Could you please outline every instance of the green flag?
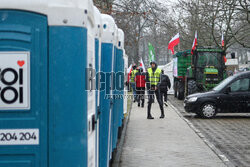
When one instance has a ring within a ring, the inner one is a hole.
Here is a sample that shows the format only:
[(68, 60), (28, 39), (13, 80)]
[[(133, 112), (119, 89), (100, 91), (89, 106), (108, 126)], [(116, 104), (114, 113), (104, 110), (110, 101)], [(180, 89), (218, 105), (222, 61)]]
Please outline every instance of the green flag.
[(148, 43), (149, 57), (149, 62), (155, 61), (155, 50), (152, 44), (150, 43)]

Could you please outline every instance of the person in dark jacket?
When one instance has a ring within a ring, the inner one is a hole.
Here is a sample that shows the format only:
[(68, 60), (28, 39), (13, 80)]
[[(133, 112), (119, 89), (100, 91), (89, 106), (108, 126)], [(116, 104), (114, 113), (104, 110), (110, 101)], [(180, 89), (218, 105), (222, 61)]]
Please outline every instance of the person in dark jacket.
[(171, 87), (171, 83), (169, 78), (168, 76), (164, 74), (164, 70), (162, 70), (161, 78), (160, 87), (159, 85), (161, 94), (163, 97), (160, 97), (163, 99), (164, 96), (164, 103), (167, 107), (168, 106), (167, 103), (167, 97), (168, 91)]
[(148, 114), (147, 119), (154, 119), (151, 114), (151, 106), (154, 101), (154, 94), (155, 94), (160, 107), (161, 113), (161, 114), (160, 118), (163, 119), (165, 117), (164, 112), (163, 102), (161, 97), (162, 97), (159, 87), (161, 74), (161, 70), (157, 67), (157, 65), (155, 61), (153, 61), (150, 63), (151, 67), (147, 71), (146, 77), (148, 93), (149, 97), (148, 106)]
[(145, 102), (144, 98), (145, 94), (146, 80), (146, 75), (143, 71), (143, 69), (141, 66), (138, 71), (135, 75), (136, 89), (137, 98), (136, 98), (138, 102), (138, 106), (139, 108), (141, 106), (143, 109), (144, 105), (144, 100)]

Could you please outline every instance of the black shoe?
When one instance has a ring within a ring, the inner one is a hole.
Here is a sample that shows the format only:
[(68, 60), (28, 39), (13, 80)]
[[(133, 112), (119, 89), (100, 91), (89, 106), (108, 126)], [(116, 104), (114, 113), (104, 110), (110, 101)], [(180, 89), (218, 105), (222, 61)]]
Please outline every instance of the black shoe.
[(140, 107), (140, 103), (138, 103), (138, 107)]
[(150, 116), (148, 116), (147, 119), (154, 119), (154, 117)]
[(165, 115), (161, 115), (160, 118), (161, 119), (165, 118)]
[(142, 103), (141, 107), (144, 108), (144, 103)]

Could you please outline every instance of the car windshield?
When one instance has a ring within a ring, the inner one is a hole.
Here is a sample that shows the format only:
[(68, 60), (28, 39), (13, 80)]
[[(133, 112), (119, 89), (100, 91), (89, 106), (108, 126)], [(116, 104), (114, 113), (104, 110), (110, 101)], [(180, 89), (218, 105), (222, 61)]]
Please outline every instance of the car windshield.
[(229, 77), (221, 82), (221, 83), (214, 88), (212, 89), (215, 91), (220, 91), (234, 79), (234, 78), (235, 77), (231, 76)]

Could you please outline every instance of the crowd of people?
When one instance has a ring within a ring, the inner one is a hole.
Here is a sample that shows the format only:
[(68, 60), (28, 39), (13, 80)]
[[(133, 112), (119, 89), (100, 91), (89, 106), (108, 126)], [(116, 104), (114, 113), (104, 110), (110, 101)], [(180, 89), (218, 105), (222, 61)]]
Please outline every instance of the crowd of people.
[(130, 74), (130, 79), (129, 81), (132, 88), (134, 98), (134, 102), (138, 102), (138, 107), (144, 107), (145, 99), (145, 91), (147, 90), (148, 99), (147, 114), (147, 119), (154, 119), (154, 118), (151, 113), (151, 107), (153, 102), (154, 104), (155, 95), (159, 104), (161, 112), (161, 114), (160, 118), (162, 119), (165, 117), (163, 104), (164, 106), (164, 103), (167, 107), (167, 95), (168, 91), (171, 87), (171, 83), (169, 78), (165, 73), (164, 75), (164, 71), (159, 68), (158, 69), (157, 62), (153, 61), (149, 64), (152, 66), (146, 70), (148, 71), (143, 71), (143, 67), (138, 67), (134, 64), (132, 68), (132, 72)]

